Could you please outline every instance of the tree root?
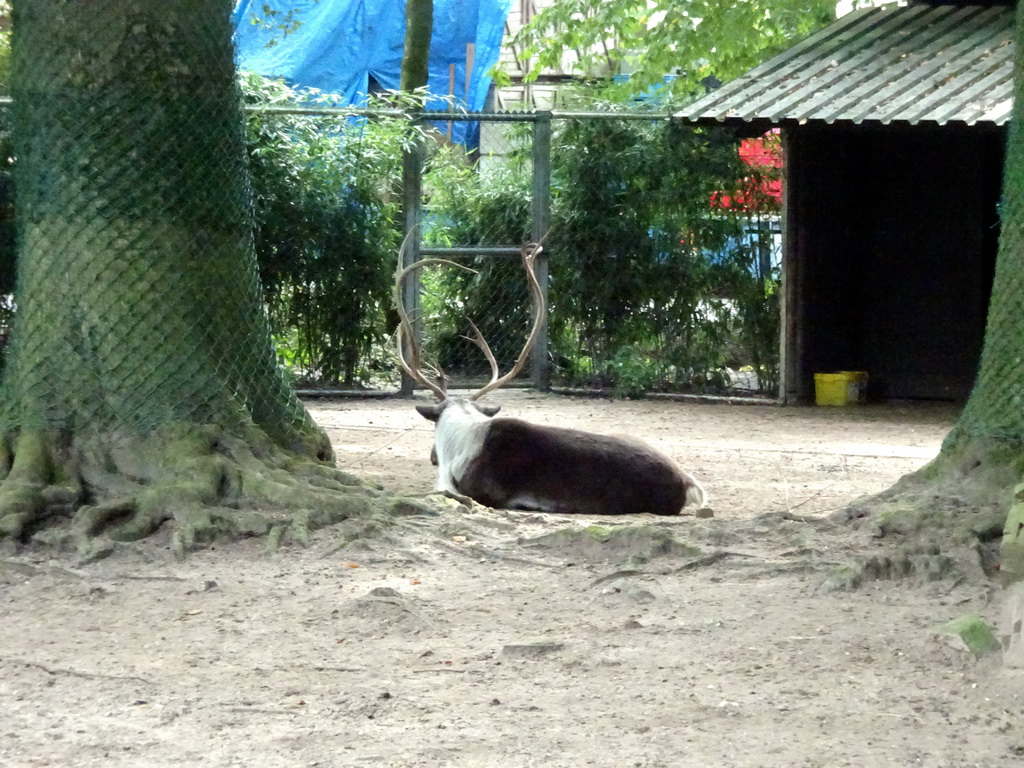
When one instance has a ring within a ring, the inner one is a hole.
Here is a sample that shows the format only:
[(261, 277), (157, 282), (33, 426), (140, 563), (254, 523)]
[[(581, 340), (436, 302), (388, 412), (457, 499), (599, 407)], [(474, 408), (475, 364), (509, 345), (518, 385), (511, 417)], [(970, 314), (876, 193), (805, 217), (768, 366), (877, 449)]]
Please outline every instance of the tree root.
[(47, 509), (46, 499), (53, 471), (48, 448), (44, 435), (40, 431), (24, 430), (19, 437), (10, 468), (0, 490), (0, 537), (6, 536), (16, 538), (22, 535), (31, 523), (44, 516)]
[(0, 485), (0, 539), (8, 546), (29, 539), (74, 548), (82, 559), (94, 559), (112, 551), (115, 542), (137, 541), (168, 525), (171, 530), (171, 549), (179, 559), (195, 548), (215, 541), (265, 535), (269, 551), (287, 542), (305, 546), (312, 530), (350, 518), (383, 511), (387, 505), (380, 492), (352, 475), (317, 460), (285, 453), (254, 427), (239, 435), (212, 425), (171, 424), (143, 437), (106, 433), (68, 441), (41, 431), (22, 430), (6, 455), (6, 475)]
[(142, 677), (91, 673), (70, 669), (52, 668), (42, 664), (15, 658), (5, 659), (0, 657), (0, 663), (5, 662), (38, 669), (51, 676), (69, 676), (90, 679), (97, 679), (138, 682), (148, 685), (153, 685), (152, 681)]
[(967, 440), (961, 436), (949, 439), (938, 457), (923, 468), (902, 478), (888, 490), (857, 501), (832, 516), (833, 520), (850, 524), (892, 544), (886, 555), (870, 557), (858, 567), (865, 579), (898, 578), (913, 574), (931, 580), (957, 574), (981, 573), (992, 578), (999, 569), (998, 550), (1008, 512), (1013, 501), (1013, 489), (1024, 473), (1024, 453), (1019, 445), (977, 438)]
[[(944, 453), (923, 468), (902, 478), (887, 491), (857, 501), (834, 515), (839, 520), (865, 521), (876, 527), (876, 535), (908, 534), (925, 529), (941, 527), (944, 534), (955, 528), (961, 531), (977, 529), (979, 522), (986, 526), (995, 518), (1004, 518), (1009, 505), (1013, 486), (1020, 481), (1019, 456), (1016, 461), (998, 451), (961, 451)], [(953, 523), (939, 527), (935, 523)]]
[(812, 525), (827, 526), (833, 523), (828, 517), (824, 517), (820, 515), (803, 515), (797, 514), (789, 510), (783, 510), (764, 513), (757, 516), (757, 520), (778, 519), (793, 522), (803, 523)]

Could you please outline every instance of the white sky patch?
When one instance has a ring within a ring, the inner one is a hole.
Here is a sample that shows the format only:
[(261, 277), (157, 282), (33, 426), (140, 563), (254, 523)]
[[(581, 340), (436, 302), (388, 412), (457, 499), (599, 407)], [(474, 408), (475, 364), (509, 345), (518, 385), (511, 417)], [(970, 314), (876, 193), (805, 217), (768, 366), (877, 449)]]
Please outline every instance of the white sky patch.
[(835, 13), (837, 18), (841, 18), (856, 9), (868, 7), (876, 7), (895, 3), (896, 5), (901, 6), (907, 5), (906, 0), (839, 0), (836, 5)]

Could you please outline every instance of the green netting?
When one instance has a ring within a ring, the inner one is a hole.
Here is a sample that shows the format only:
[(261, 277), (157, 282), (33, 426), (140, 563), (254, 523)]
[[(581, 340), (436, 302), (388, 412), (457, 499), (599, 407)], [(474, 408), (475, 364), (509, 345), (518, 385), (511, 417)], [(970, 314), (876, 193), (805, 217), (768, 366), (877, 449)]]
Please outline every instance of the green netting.
[(251, 418), (278, 438), (308, 427), (308, 418), (278, 371), (261, 302), (252, 244), (241, 113), (230, 43), (229, 0), (111, 0), (91, 4), (43, 0), (17, 4), (13, 41), (18, 255), (17, 313), (4, 381), (8, 424), (36, 422), (63, 429), (148, 428), (170, 420), (231, 422)]
[(1024, 102), (1024, 6), (1018, 6), (1016, 28), (1017, 50), (1014, 74), (1014, 113), (1010, 128), (1004, 171), (1000, 239), (984, 344), (977, 381), (954, 434), (995, 438), (1017, 442), (1024, 441), (1024, 391), (1020, 385), (1024, 380), (1024, 132), (1020, 107)]

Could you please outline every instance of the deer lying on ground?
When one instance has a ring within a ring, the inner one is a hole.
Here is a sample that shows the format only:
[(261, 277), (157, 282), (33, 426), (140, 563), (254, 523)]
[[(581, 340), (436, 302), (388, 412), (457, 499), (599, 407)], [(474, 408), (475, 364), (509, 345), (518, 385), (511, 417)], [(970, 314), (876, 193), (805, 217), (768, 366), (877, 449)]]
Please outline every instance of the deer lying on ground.
[(447, 395), (444, 374), (435, 368), (436, 383), (422, 372), (421, 352), (401, 299), (403, 281), (416, 270), (435, 263), (462, 266), (442, 259), (424, 259), (402, 269), (396, 273), (395, 298), (399, 312), (398, 359), (405, 373), (435, 394), (437, 404), (415, 406), (419, 413), (436, 424), (433, 460), (438, 468), (436, 490), (466, 497), (493, 508), (524, 509), (555, 513), (628, 514), (645, 512), (661, 515), (678, 515), (686, 504), (704, 507), (708, 498), (699, 483), (667, 457), (639, 440), (535, 424), (513, 418), (494, 418), (501, 406), (481, 405), (476, 400), (513, 379), (522, 368), (541, 331), (545, 312), (544, 297), (536, 276), (535, 261), (542, 249), (538, 244), (529, 244), (520, 251), (532, 294), (534, 325), (511, 371), (501, 376), (494, 356), (476, 325), (470, 322), (475, 335), (474, 341), (490, 362), (492, 378), (484, 387), (465, 397)]

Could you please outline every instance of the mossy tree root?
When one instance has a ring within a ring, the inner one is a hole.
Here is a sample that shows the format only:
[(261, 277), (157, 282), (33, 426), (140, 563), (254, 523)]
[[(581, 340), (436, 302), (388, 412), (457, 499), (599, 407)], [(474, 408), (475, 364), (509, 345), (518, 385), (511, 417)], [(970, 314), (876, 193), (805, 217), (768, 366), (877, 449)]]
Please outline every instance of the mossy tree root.
[(378, 491), (354, 477), (316, 459), (290, 454), (275, 446), (258, 428), (229, 432), (215, 426), (176, 423), (142, 437), (110, 433), (70, 439), (40, 431), (23, 430), (5, 443), (2, 468), (7, 472), (0, 485), (0, 540), (18, 542), (45, 531), (57, 529), (61, 543), (70, 542), (84, 558), (96, 553), (110, 541), (132, 541), (145, 538), (167, 524), (171, 528), (172, 549), (179, 558), (197, 546), (214, 541), (251, 536), (267, 536), (271, 548), (286, 540), (305, 545), (312, 530), (355, 516), (372, 514), (386, 506)]
[(1013, 493), (1024, 472), (1024, 451), (1019, 444), (980, 438), (968, 439), (955, 433), (947, 441), (938, 457), (918, 471), (905, 476), (886, 491), (860, 499), (836, 513), (835, 518), (869, 530), (875, 538), (898, 541), (900, 548), (911, 555), (950, 556), (959, 563), (958, 571), (978, 566), (991, 577), (998, 568), (999, 546), (1008, 512), (1014, 499)]

